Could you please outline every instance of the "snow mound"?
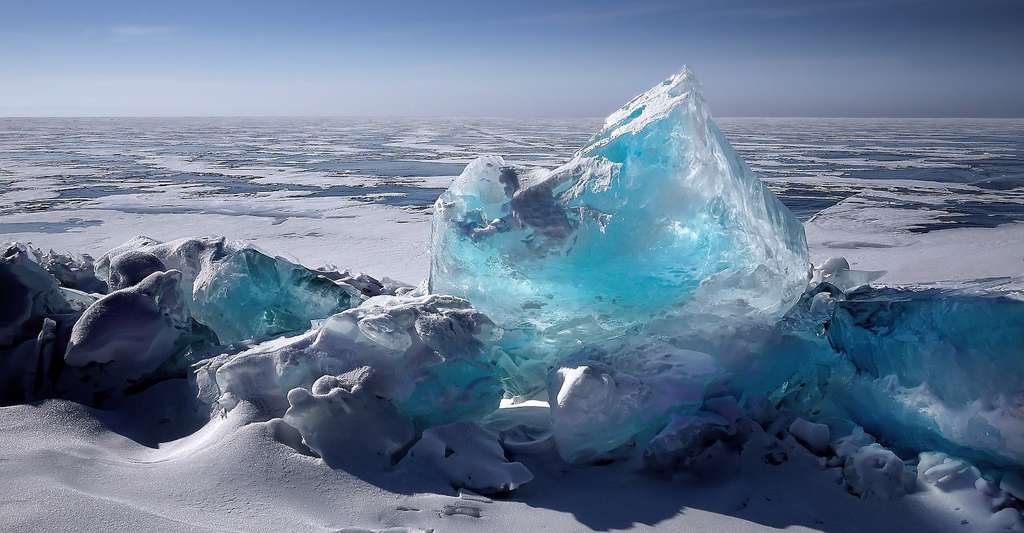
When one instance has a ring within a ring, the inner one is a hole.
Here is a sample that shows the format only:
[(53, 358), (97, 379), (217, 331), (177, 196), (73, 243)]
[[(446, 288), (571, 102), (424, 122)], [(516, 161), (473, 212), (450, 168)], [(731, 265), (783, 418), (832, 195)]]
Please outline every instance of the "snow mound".
[(299, 388), (292, 389), (287, 396), (289, 407), (283, 420), (298, 430), (304, 444), (319, 455), (331, 468), (345, 468), (350, 471), (391, 466), (399, 453), (413, 441), (415, 432), (412, 422), (399, 414), (389, 400), (389, 391), (375, 387), (374, 370), (370, 367), (363, 367), (338, 376), (323, 376), (316, 380), (310, 390)]
[(532, 480), (533, 476), (525, 466), (517, 462), (509, 462), (495, 436), (472, 423), (461, 422), (431, 428), (424, 431), (422, 438), (412, 447), (400, 466), (411, 470), (439, 475), (457, 488), (466, 488), (485, 494), (509, 492)]
[(435, 424), (482, 416), (496, 408), (502, 393), (493, 356), (484, 344), (501, 333), (489, 320), (462, 299), (448, 296), (425, 295), (421, 296), (381, 296), (369, 299), (359, 307), (331, 316), (319, 326), (301, 335), (268, 341), (237, 354), (228, 354), (208, 360), (196, 370), (200, 393), (207, 399), (229, 410), (241, 401), (251, 402), (272, 416), (282, 416), (289, 406), (289, 392), (296, 388), (310, 389), (321, 376), (337, 376), (365, 367), (372, 368), (374, 393), (390, 400), (400, 413), (424, 424)]

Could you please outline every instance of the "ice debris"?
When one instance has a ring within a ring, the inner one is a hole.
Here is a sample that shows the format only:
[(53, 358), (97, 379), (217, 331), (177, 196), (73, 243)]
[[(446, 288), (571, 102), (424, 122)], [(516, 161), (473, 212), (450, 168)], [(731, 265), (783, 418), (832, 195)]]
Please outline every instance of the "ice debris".
[[(608, 454), (643, 433), (663, 426), (671, 414), (698, 406), (704, 397), (704, 386), (717, 373), (712, 357), (705, 354), (676, 348), (648, 340), (644, 342), (621, 343), (611, 352), (590, 352), (580, 365), (563, 367), (551, 373), (548, 391), (553, 423), (553, 438), (559, 453), (566, 461), (574, 463), (601, 460)], [(608, 361), (612, 357), (621, 359), (622, 363), (614, 368)]]
[[(240, 353), (219, 356), (206, 361), (196, 370), (200, 395), (228, 410), (241, 401), (249, 401), (272, 416), (281, 416), (289, 407), (289, 400), (308, 400), (303, 394), (291, 399), (289, 392), (297, 388), (312, 389), (321, 376), (337, 376), (365, 367), (372, 368), (374, 394), (389, 399), (400, 413), (425, 426), (481, 417), (497, 407), (502, 394), (493, 355), (484, 341), (493, 341), (501, 333), (488, 319), (462, 299), (448, 296), (426, 295), (422, 296), (380, 296), (369, 299), (359, 307), (331, 316), (318, 327), (298, 336), (280, 338), (262, 343)], [(334, 387), (332, 379), (320, 388), (322, 396)], [(335, 396), (342, 397), (349, 393), (339, 392)]]
[(484, 494), (509, 492), (532, 480), (533, 476), (522, 463), (508, 461), (495, 436), (473, 423), (461, 422), (431, 428), (424, 431), (421, 439), (411, 448), (400, 466), (411, 470), (440, 476), (456, 488), (466, 488)]
[(557, 359), (562, 349), (612, 338), (638, 327), (650, 330), (663, 323), (673, 334), (690, 326), (718, 318), (731, 322), (774, 322), (795, 303), (806, 286), (809, 266), (803, 227), (738, 156), (709, 117), (694, 76), (686, 69), (629, 102), (606, 120), (605, 127), (567, 163), (551, 171), (514, 167), (499, 157), (485, 156), (471, 163), (434, 206), (429, 290), (465, 297), (500, 326), (526, 336), (518, 351), (527, 357)]
[(133, 285), (153, 272), (175, 269), (182, 273), (182, 285), (191, 314), (201, 323), (211, 328), (222, 342), (227, 343), (253, 339), (260, 340), (285, 333), (308, 330), (311, 320), (321, 319), (357, 305), (366, 298), (363, 292), (343, 280), (351, 280), (379, 295), (371, 277), (333, 276), (299, 265), (278, 257), (272, 257), (250, 247), (239, 247), (227, 243), (223, 237), (180, 239), (165, 243), (146, 237), (137, 237), (102, 256), (96, 263), (97, 273), (116, 289)]
[(135, 285), (112, 292), (89, 306), (74, 325), (64, 358), (67, 366), (83, 368), (71, 379), (80, 383), (68, 385), (69, 389), (82, 388), (94, 391), (116, 391), (151, 374), (165, 364), (194, 344), (205, 342), (211, 345), (216, 344), (216, 338), (204, 327), (192, 320), (183, 302), (180, 289), (181, 275), (179, 271), (171, 270), (166, 272), (154, 272)]
[(316, 380), (310, 390), (295, 387), (287, 395), (289, 406), (283, 420), (298, 430), (304, 444), (319, 455), (331, 468), (344, 468), (350, 471), (391, 466), (400, 452), (414, 440), (415, 432), (412, 422), (399, 414), (389, 399), (390, 393), (386, 384), (380, 391), (376, 371), (371, 367), (362, 367), (337, 376), (323, 376)]

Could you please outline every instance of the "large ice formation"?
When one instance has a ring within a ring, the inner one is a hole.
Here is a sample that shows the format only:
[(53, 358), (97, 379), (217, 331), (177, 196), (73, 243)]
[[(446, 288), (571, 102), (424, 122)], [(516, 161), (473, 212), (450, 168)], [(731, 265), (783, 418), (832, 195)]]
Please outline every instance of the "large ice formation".
[(64, 351), (72, 328), (80, 313), (68, 300), (54, 278), (39, 264), (29, 248), (21, 243), (12, 243), (4, 249), (0, 262), (0, 348), (0, 404), (43, 398), (53, 394), (55, 383), (62, 365)]
[[(1019, 291), (983, 285), (937, 288), (858, 287), (847, 293), (826, 281), (810, 289), (781, 326), (781, 334), (764, 352), (748, 374), (731, 376), (734, 390), (769, 394), (796, 410), (817, 413), (823, 420), (850, 419), (902, 451), (944, 450), (969, 459), (994, 464), (1022, 464), (1024, 458), (1024, 306)], [(852, 279), (859, 274), (842, 275), (840, 279)]]
[(359, 304), (366, 297), (359, 289), (347, 283), (338, 275), (332, 280), (326, 273), (313, 270), (278, 257), (272, 257), (250, 247), (239, 248), (228, 243), (222, 238), (180, 239), (165, 243), (146, 237), (137, 237), (102, 256), (96, 266), (98, 273), (115, 289), (134, 285), (153, 272), (175, 269), (182, 273), (182, 285), (190, 311), (197, 320), (213, 330), (221, 341), (227, 343), (253, 339), (259, 340), (286, 333), (308, 329), (311, 320), (321, 319)]
[[(198, 371), (199, 388), (206, 399), (229, 409), (241, 401), (251, 402), (271, 416), (282, 416), (287, 409), (293, 419), (306, 418), (313, 402), (322, 402), (327, 411), (336, 410), (330, 405), (362, 401), (359, 389), (372, 390), (373, 394), (390, 402), (401, 414), (425, 426), (481, 417), (497, 407), (503, 391), (498, 380), (492, 344), (500, 331), (484, 316), (462, 299), (448, 296), (427, 295), (423, 296), (380, 296), (369, 299), (359, 307), (331, 316), (319, 326), (301, 335), (271, 340), (237, 354), (220, 356), (207, 361)], [(371, 376), (359, 379), (341, 376), (365, 367), (372, 369)], [(331, 376), (330, 380), (316, 385), (321, 376)], [(328, 420), (328, 416), (315, 415), (317, 419)], [(296, 388), (308, 390), (294, 394)]]
[(66, 366), (79, 368), (75, 373), (66, 374), (62, 388), (77, 399), (86, 399), (85, 393), (97, 393), (113, 395), (133, 383), (150, 376), (162, 366), (181, 369), (187, 367), (187, 359), (177, 360), (176, 356), (183, 354), (191, 347), (204, 344), (216, 344), (216, 339), (209, 330), (193, 320), (184, 304), (180, 287), (181, 273), (175, 270), (154, 272), (136, 284), (107, 294), (88, 307), (74, 325), (64, 358)]
[(495, 155), (474, 160), (435, 204), (429, 290), (465, 297), (506, 330), (544, 331), (545, 341), (564, 346), (619, 335), (627, 329), (666, 318), (679, 330), (688, 323), (720, 317), (730, 321), (774, 321), (796, 302), (806, 285), (809, 264), (803, 227), (737, 155), (710, 118), (694, 76), (686, 69), (632, 100), (608, 118), (603, 129), (567, 163), (551, 171), (514, 167)]

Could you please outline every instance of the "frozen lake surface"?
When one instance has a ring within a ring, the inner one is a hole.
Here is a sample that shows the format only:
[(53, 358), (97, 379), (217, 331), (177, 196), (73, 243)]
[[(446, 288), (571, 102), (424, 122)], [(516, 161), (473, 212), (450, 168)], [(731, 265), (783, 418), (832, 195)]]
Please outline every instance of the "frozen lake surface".
[[(552, 167), (563, 161), (601, 127), (598, 119), (557, 120), (292, 118), (0, 118), (0, 234), (7, 240), (27, 240), (43, 248), (101, 253), (140, 233), (165, 240), (199, 234), (221, 234), (312, 265), (331, 264), (415, 282), (427, 272), (426, 245), (431, 204), (467, 162), (481, 154), (497, 154), (517, 163)], [(1012, 275), (1024, 268), (1024, 120), (770, 119), (718, 119), (721, 129), (750, 165), (806, 224), (814, 260), (845, 254), (860, 268), (890, 270), (888, 282), (901, 283)], [(950, 249), (975, 249), (975, 253), (949, 255)]]

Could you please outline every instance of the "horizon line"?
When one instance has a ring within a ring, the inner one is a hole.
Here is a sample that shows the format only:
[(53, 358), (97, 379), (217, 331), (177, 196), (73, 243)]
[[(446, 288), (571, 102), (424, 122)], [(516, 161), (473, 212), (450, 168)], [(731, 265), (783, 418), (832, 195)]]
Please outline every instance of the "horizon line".
[[(357, 119), (435, 119), (458, 120), (605, 120), (605, 116), (525, 116), (519, 117), (494, 115), (386, 115), (330, 114), (319, 115), (301, 114), (242, 114), (236, 115), (228, 114), (222, 115), (218, 114), (202, 115), (198, 114), (166, 115), (0, 115), (0, 120), (19, 119), (208, 119), (212, 118), (229, 119), (325, 119), (334, 118)], [(895, 120), (1018, 120), (1024, 119), (1024, 115), (999, 116), (991, 115), (714, 115), (711, 119), (862, 119)]]

